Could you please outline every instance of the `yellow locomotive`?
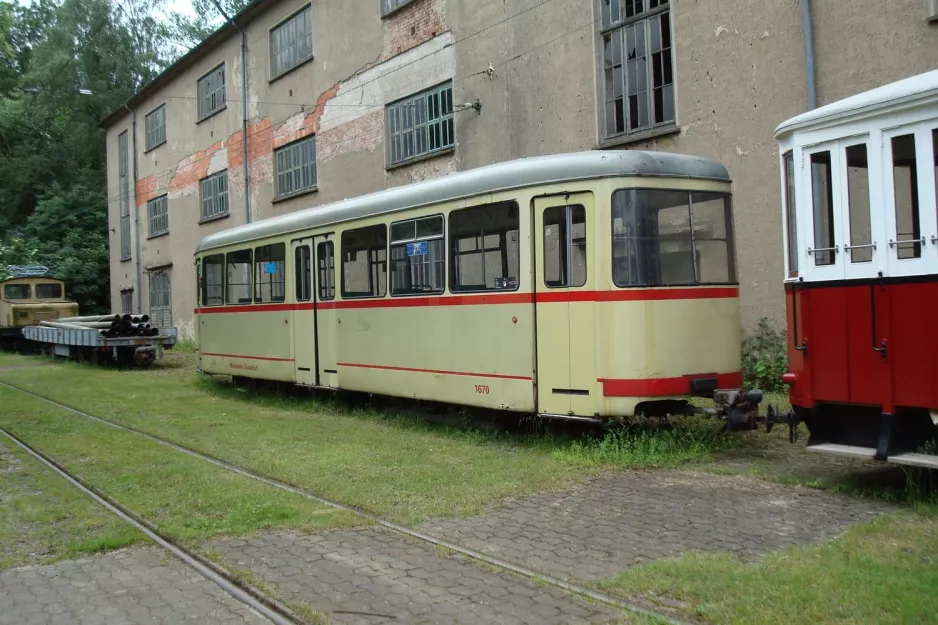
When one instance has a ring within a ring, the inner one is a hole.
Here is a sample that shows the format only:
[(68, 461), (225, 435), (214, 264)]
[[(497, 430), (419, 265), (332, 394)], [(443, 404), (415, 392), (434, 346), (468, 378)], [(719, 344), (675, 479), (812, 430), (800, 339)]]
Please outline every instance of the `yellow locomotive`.
[(77, 303), (65, 298), (64, 281), (45, 276), (48, 270), (44, 267), (34, 266), (20, 267), (14, 266), (9, 268), (8, 273), (13, 277), (0, 281), (0, 347), (7, 348), (15, 347), (22, 339), (22, 331), (24, 327), (36, 325), (43, 321), (49, 321), (76, 316), (79, 308)]

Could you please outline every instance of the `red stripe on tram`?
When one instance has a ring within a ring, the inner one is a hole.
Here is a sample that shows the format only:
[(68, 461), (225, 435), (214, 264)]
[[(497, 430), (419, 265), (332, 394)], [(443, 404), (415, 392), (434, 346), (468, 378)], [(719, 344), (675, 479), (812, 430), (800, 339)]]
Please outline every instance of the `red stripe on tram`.
[(615, 379), (601, 378), (597, 380), (603, 384), (603, 395), (609, 397), (651, 397), (677, 395), (685, 395), (691, 392), (690, 386), (691, 380), (705, 378), (716, 378), (718, 388), (738, 388), (742, 386), (743, 375), (741, 371), (737, 372), (720, 374), (712, 373), (706, 373), (690, 375), (679, 377), (635, 379)]

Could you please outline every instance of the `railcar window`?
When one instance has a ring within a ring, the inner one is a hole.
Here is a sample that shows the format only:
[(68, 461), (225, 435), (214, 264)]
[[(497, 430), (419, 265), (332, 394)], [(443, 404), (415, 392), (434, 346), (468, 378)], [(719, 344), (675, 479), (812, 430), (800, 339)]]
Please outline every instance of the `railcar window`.
[(619, 287), (696, 285), (701, 284), (736, 284), (735, 255), (730, 197), (726, 194), (644, 189), (623, 189), (613, 193), (613, 281)]
[(400, 222), (391, 225), (391, 252), (392, 274), (391, 294), (396, 295), (442, 293), (445, 287), (444, 217), (440, 215)]
[(901, 259), (921, 258), (918, 182), (915, 143), (915, 135), (909, 134), (891, 138), (892, 149), (896, 228), (897, 256)]
[(587, 274), (586, 212), (582, 205), (548, 207), (544, 212), (544, 229), (543, 236), (544, 258), (544, 278), (546, 286), (551, 288), (562, 287), (577, 287), (585, 285)]
[(519, 211), (517, 202), (500, 202), (453, 211), (449, 216), (450, 254), (450, 289), (455, 292), (497, 290), (518, 290), (520, 261), (519, 238)]
[(310, 246), (306, 245), (302, 245), (295, 249), (295, 296), (297, 302), (311, 300), (311, 275)]
[(120, 291), (121, 301), (121, 310), (122, 314), (131, 314), (133, 306), (133, 291), (128, 290)]
[(285, 298), (285, 243), (279, 243), (255, 248), (255, 261), (254, 282), (255, 292), (254, 299), (255, 303), (283, 302)]
[(335, 276), (334, 245), (332, 241), (319, 243), (317, 247), (317, 252), (319, 276), (319, 300), (324, 301), (334, 300), (335, 296)]
[(341, 241), (343, 258), (342, 285), (342, 295), (346, 298), (385, 297), (387, 285), (387, 227), (382, 224), (343, 232)]
[(224, 304), (224, 273), (225, 259), (223, 254), (210, 255), (203, 259), (202, 286), (202, 306), (218, 306)]
[(870, 191), (867, 147), (865, 143), (846, 147), (845, 152), (847, 167), (849, 226), (850, 230), (849, 258), (851, 263), (861, 263), (872, 262), (873, 257)]
[(62, 292), (62, 285), (55, 283), (42, 283), (36, 285), (36, 297), (39, 299), (58, 299), (63, 297)]
[(816, 266), (826, 266), (835, 264), (834, 210), (833, 197), (833, 185), (831, 161), (831, 155), (829, 151), (811, 153), (812, 198), (814, 221), (814, 258)]
[(788, 152), (785, 156), (784, 161), (786, 184), (786, 221), (788, 244), (788, 260), (789, 276), (794, 277), (798, 276), (799, 263), (797, 242), (796, 192), (794, 158), (792, 152)]
[(30, 299), (31, 297), (31, 286), (27, 284), (15, 284), (13, 285), (6, 285), (4, 288), (4, 298), (9, 300)]
[(227, 272), (226, 287), (226, 304), (249, 304), (253, 301), (251, 297), (252, 277), (252, 250), (248, 249), (235, 252), (231, 252), (226, 255)]

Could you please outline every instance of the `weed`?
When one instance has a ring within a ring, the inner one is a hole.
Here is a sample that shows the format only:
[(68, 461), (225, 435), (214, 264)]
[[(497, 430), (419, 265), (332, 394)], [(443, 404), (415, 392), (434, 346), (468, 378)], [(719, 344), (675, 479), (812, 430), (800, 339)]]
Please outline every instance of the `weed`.
[(763, 317), (757, 324), (755, 332), (747, 334), (744, 339), (742, 345), (742, 366), (744, 378), (744, 385), (748, 388), (757, 388), (766, 392), (777, 392), (787, 389), (781, 380), (781, 376), (788, 371), (786, 332), (777, 330), (767, 318)]

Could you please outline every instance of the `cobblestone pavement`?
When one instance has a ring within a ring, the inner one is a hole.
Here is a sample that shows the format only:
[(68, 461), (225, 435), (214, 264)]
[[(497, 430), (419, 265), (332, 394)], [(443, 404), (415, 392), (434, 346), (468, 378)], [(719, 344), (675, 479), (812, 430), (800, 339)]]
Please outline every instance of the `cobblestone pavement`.
[(385, 623), (423, 624), (476, 623), (518, 624), (613, 623), (620, 615), (613, 609), (583, 600), (551, 587), (536, 584), (524, 578), (483, 568), (467, 560), (439, 552), (425, 543), (415, 542), (377, 527), (362, 530), (329, 532), (317, 535), (275, 534), (248, 538), (216, 541), (203, 546), (222, 557), (223, 563), (231, 569), (245, 569), (260, 577), (283, 600), (292, 604), (307, 602), (335, 622), (374, 625)]
[(228, 595), (213, 583), (201, 577), (190, 568), (156, 548), (132, 549), (49, 565), (19, 568), (0, 572), (0, 625), (119, 625), (197, 623), (201, 625), (241, 624), (259, 625), (268, 621)]
[(507, 501), (476, 517), (425, 523), (420, 530), (487, 554), (562, 578), (592, 580), (616, 574), (623, 569), (650, 560), (676, 556), (687, 550), (727, 550), (748, 561), (770, 550), (831, 539), (851, 525), (892, 509), (889, 505), (811, 489), (782, 486), (753, 478), (678, 471), (634, 471), (597, 478), (565, 491), (541, 494)]

